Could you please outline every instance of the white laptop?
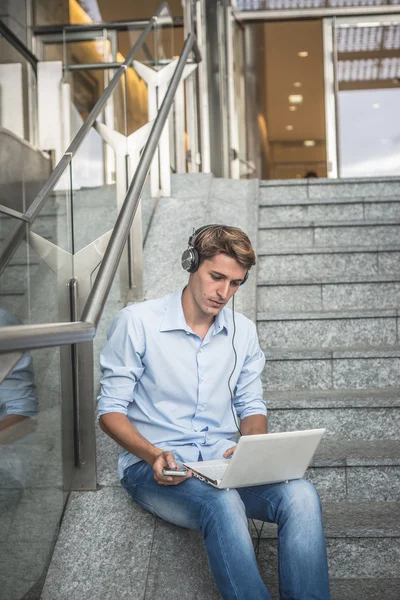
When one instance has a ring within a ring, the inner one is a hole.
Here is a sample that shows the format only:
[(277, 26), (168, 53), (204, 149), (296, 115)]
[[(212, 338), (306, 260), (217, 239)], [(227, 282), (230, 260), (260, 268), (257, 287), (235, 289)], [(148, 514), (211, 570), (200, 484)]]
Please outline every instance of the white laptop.
[(184, 466), (192, 471), (194, 476), (219, 489), (235, 488), (273, 483), (302, 478), (319, 444), (325, 429), (310, 430), (241, 436), (232, 458), (228, 459), (184, 463)]

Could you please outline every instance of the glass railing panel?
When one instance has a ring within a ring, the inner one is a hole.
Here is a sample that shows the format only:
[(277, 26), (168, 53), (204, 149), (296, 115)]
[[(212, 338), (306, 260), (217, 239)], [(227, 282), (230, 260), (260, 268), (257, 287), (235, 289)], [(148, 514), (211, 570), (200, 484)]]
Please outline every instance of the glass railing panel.
[(71, 201), (69, 167), (59, 182), (57, 189), (49, 197), (32, 224), (26, 227), (26, 235), (13, 257), (0, 277), (0, 285), (4, 280), (6, 289), (11, 288), (19, 297), (18, 304), (24, 307), (21, 317), (23, 324), (35, 323), (58, 322), (70, 320), (70, 313), (64, 304), (68, 294), (66, 285), (73, 275), (71, 209)]
[[(0, 313), (7, 312), (12, 313), (18, 324), (22, 324), (29, 323), (29, 285), (30, 277), (34, 275), (39, 261), (35, 258), (24, 240), (16, 244), (15, 252), (3, 270), (0, 276)], [(4, 244), (13, 233), (17, 233), (18, 229), (22, 226), (23, 233), (26, 233), (27, 226), (20, 220), (0, 212), (0, 261), (2, 255), (5, 250)]]
[(74, 249), (75, 254), (79, 252), (113, 228), (118, 214), (118, 203), (123, 201), (126, 191), (126, 152), (127, 147), (126, 136), (127, 127), (125, 81), (122, 77), (113, 91), (95, 125), (91, 130), (71, 161), (72, 207), (72, 214)]
[[(62, 435), (60, 369), (60, 354), (58, 348), (48, 348), (25, 353), (0, 384), (0, 560), (2, 566), (0, 576), (0, 597), (9, 600), (21, 600), (25, 598), (39, 598), (45, 575), (56, 539), (66, 499), (63, 484)], [(0, 326), (12, 326), (19, 322), (13, 311), (0, 309)]]

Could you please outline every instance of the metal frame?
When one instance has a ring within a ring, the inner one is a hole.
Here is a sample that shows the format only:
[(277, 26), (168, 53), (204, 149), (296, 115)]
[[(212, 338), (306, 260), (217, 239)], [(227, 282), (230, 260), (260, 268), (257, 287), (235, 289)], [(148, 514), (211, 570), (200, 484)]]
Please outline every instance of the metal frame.
[(371, 6), (349, 7), (338, 7), (291, 9), (283, 10), (238, 11), (234, 13), (236, 18), (240, 21), (245, 22), (257, 21), (284, 20), (293, 20), (330, 17), (365, 15), (399, 14), (400, 10), (399, 5), (385, 6)]

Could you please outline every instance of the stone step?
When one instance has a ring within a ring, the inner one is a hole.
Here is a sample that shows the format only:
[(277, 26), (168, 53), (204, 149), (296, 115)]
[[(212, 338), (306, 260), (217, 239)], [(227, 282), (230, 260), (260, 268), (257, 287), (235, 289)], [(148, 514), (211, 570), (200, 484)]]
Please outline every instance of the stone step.
[(266, 227), (259, 227), (258, 245), (260, 249), (265, 252), (269, 249), (273, 250), (278, 247), (297, 246), (315, 247), (334, 246), (340, 247), (352, 245), (367, 246), (379, 244), (397, 244), (400, 238), (400, 226), (399, 219), (376, 220), (330, 221), (313, 221), (276, 223)]
[(257, 292), (257, 307), (259, 312), (270, 313), (281, 313), (362, 309), (397, 309), (400, 305), (400, 278), (395, 276), (375, 275), (376, 276), (356, 277), (352, 276), (328, 277), (323, 275), (318, 279), (292, 279), (285, 282), (271, 281), (258, 281)]
[(400, 318), (397, 309), (382, 311), (337, 311), (325, 312), (319, 311), (303, 313), (271, 313), (258, 313), (257, 320), (257, 325), (260, 344), (264, 347), (285, 346), (301, 346), (302, 344), (313, 347), (348, 346), (364, 345), (383, 346), (399, 344), (398, 329)]
[(339, 202), (312, 203), (308, 204), (304, 203), (298, 204), (291, 203), (287, 204), (273, 205), (261, 202), (259, 210), (259, 226), (267, 228), (276, 223), (311, 221), (341, 221), (387, 219), (400, 219), (400, 194), (398, 198), (388, 201), (369, 202), (355, 201), (347, 203), (343, 201)]
[(286, 203), (288, 199), (299, 200), (303, 199), (310, 200), (317, 200), (341, 198), (352, 199), (361, 199), (373, 198), (375, 202), (377, 198), (389, 198), (400, 197), (400, 182), (399, 178), (393, 177), (372, 180), (365, 178), (352, 179), (352, 181), (323, 179), (266, 181), (260, 181), (260, 198), (263, 199), (282, 201)]
[(389, 408), (400, 407), (400, 388), (386, 388), (378, 389), (363, 389), (359, 390), (351, 389), (339, 389), (304, 391), (270, 391), (266, 398), (268, 409), (303, 408), (383, 408)]
[[(397, 600), (400, 596), (400, 578), (394, 578), (368, 577), (362, 578), (349, 576), (348, 578), (334, 578), (330, 577), (330, 586), (331, 600), (376, 600), (380, 599), (391, 600)], [(273, 600), (280, 600), (278, 582), (271, 569), (266, 563), (265, 557), (259, 557), (260, 568), (272, 599)]]
[[(142, 598), (146, 600), (161, 600), (167, 597), (188, 600), (220, 600), (208, 566), (204, 546), (199, 532), (174, 526), (154, 517), (134, 504), (121, 488), (103, 488), (96, 492), (72, 493), (64, 515), (59, 536), (40, 600), (91, 600), (95, 597), (114, 598)], [(360, 590), (383, 592), (381, 596), (353, 596), (358, 600), (396, 597), (391, 595), (398, 586), (399, 543), (395, 535), (400, 536), (398, 503), (364, 503), (361, 510), (359, 503), (339, 502), (324, 504), (329, 565), (332, 584), (332, 599), (349, 600), (353, 597), (336, 595), (348, 589), (354, 590), (357, 581)], [(272, 594), (277, 578), (277, 544), (274, 531), (266, 525), (263, 531), (258, 559), (261, 572)]]
[(400, 346), (380, 347), (330, 348), (311, 348), (306, 350), (298, 348), (265, 348), (266, 364), (262, 377), (265, 393), (270, 391), (337, 389), (358, 389), (400, 387)]
[(320, 408), (304, 409), (293, 408), (283, 409), (269, 409), (268, 414), (268, 426), (270, 432), (281, 432), (293, 430), (302, 430), (322, 428), (327, 428), (324, 437), (333, 437), (337, 439), (395, 439), (400, 439), (400, 409), (396, 408), (336, 408), (324, 409)]
[[(383, 539), (400, 538), (400, 502), (375, 502), (371, 501), (359, 502), (339, 501), (341, 502), (322, 502), (322, 508), (326, 538), (336, 539), (345, 538), (366, 538)], [(261, 534), (262, 538), (277, 538), (277, 528), (275, 524), (265, 523)], [(252, 534), (257, 535), (253, 527)], [(398, 550), (400, 558), (400, 546)]]
[(257, 273), (259, 279), (265, 281), (278, 281), (283, 282), (294, 279), (301, 273), (303, 277), (308, 279), (321, 277), (321, 272), (325, 276), (339, 278), (343, 276), (359, 277), (361, 272), (365, 276), (383, 275), (400, 276), (400, 246), (377, 246), (365, 248), (357, 246), (348, 247), (300, 248), (284, 248), (275, 250), (270, 253), (258, 252)]

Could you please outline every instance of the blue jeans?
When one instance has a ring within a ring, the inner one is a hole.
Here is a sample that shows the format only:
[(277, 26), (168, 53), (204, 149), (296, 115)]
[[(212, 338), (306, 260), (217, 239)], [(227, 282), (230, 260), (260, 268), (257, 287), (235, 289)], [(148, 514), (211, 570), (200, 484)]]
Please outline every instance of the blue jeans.
[(175, 486), (161, 486), (154, 480), (151, 466), (142, 461), (126, 469), (122, 482), (123, 486), (137, 504), (158, 517), (176, 525), (201, 531), (207, 552), (210, 566), (216, 584), (224, 600), (272, 600), (270, 595), (259, 573), (247, 519), (251, 518), (276, 523), (278, 527), (279, 581), (281, 598), (285, 600), (330, 600), (326, 550), (319, 497), (313, 485), (304, 480), (294, 480), (287, 483), (272, 484), (225, 490), (219, 490), (193, 477)]

